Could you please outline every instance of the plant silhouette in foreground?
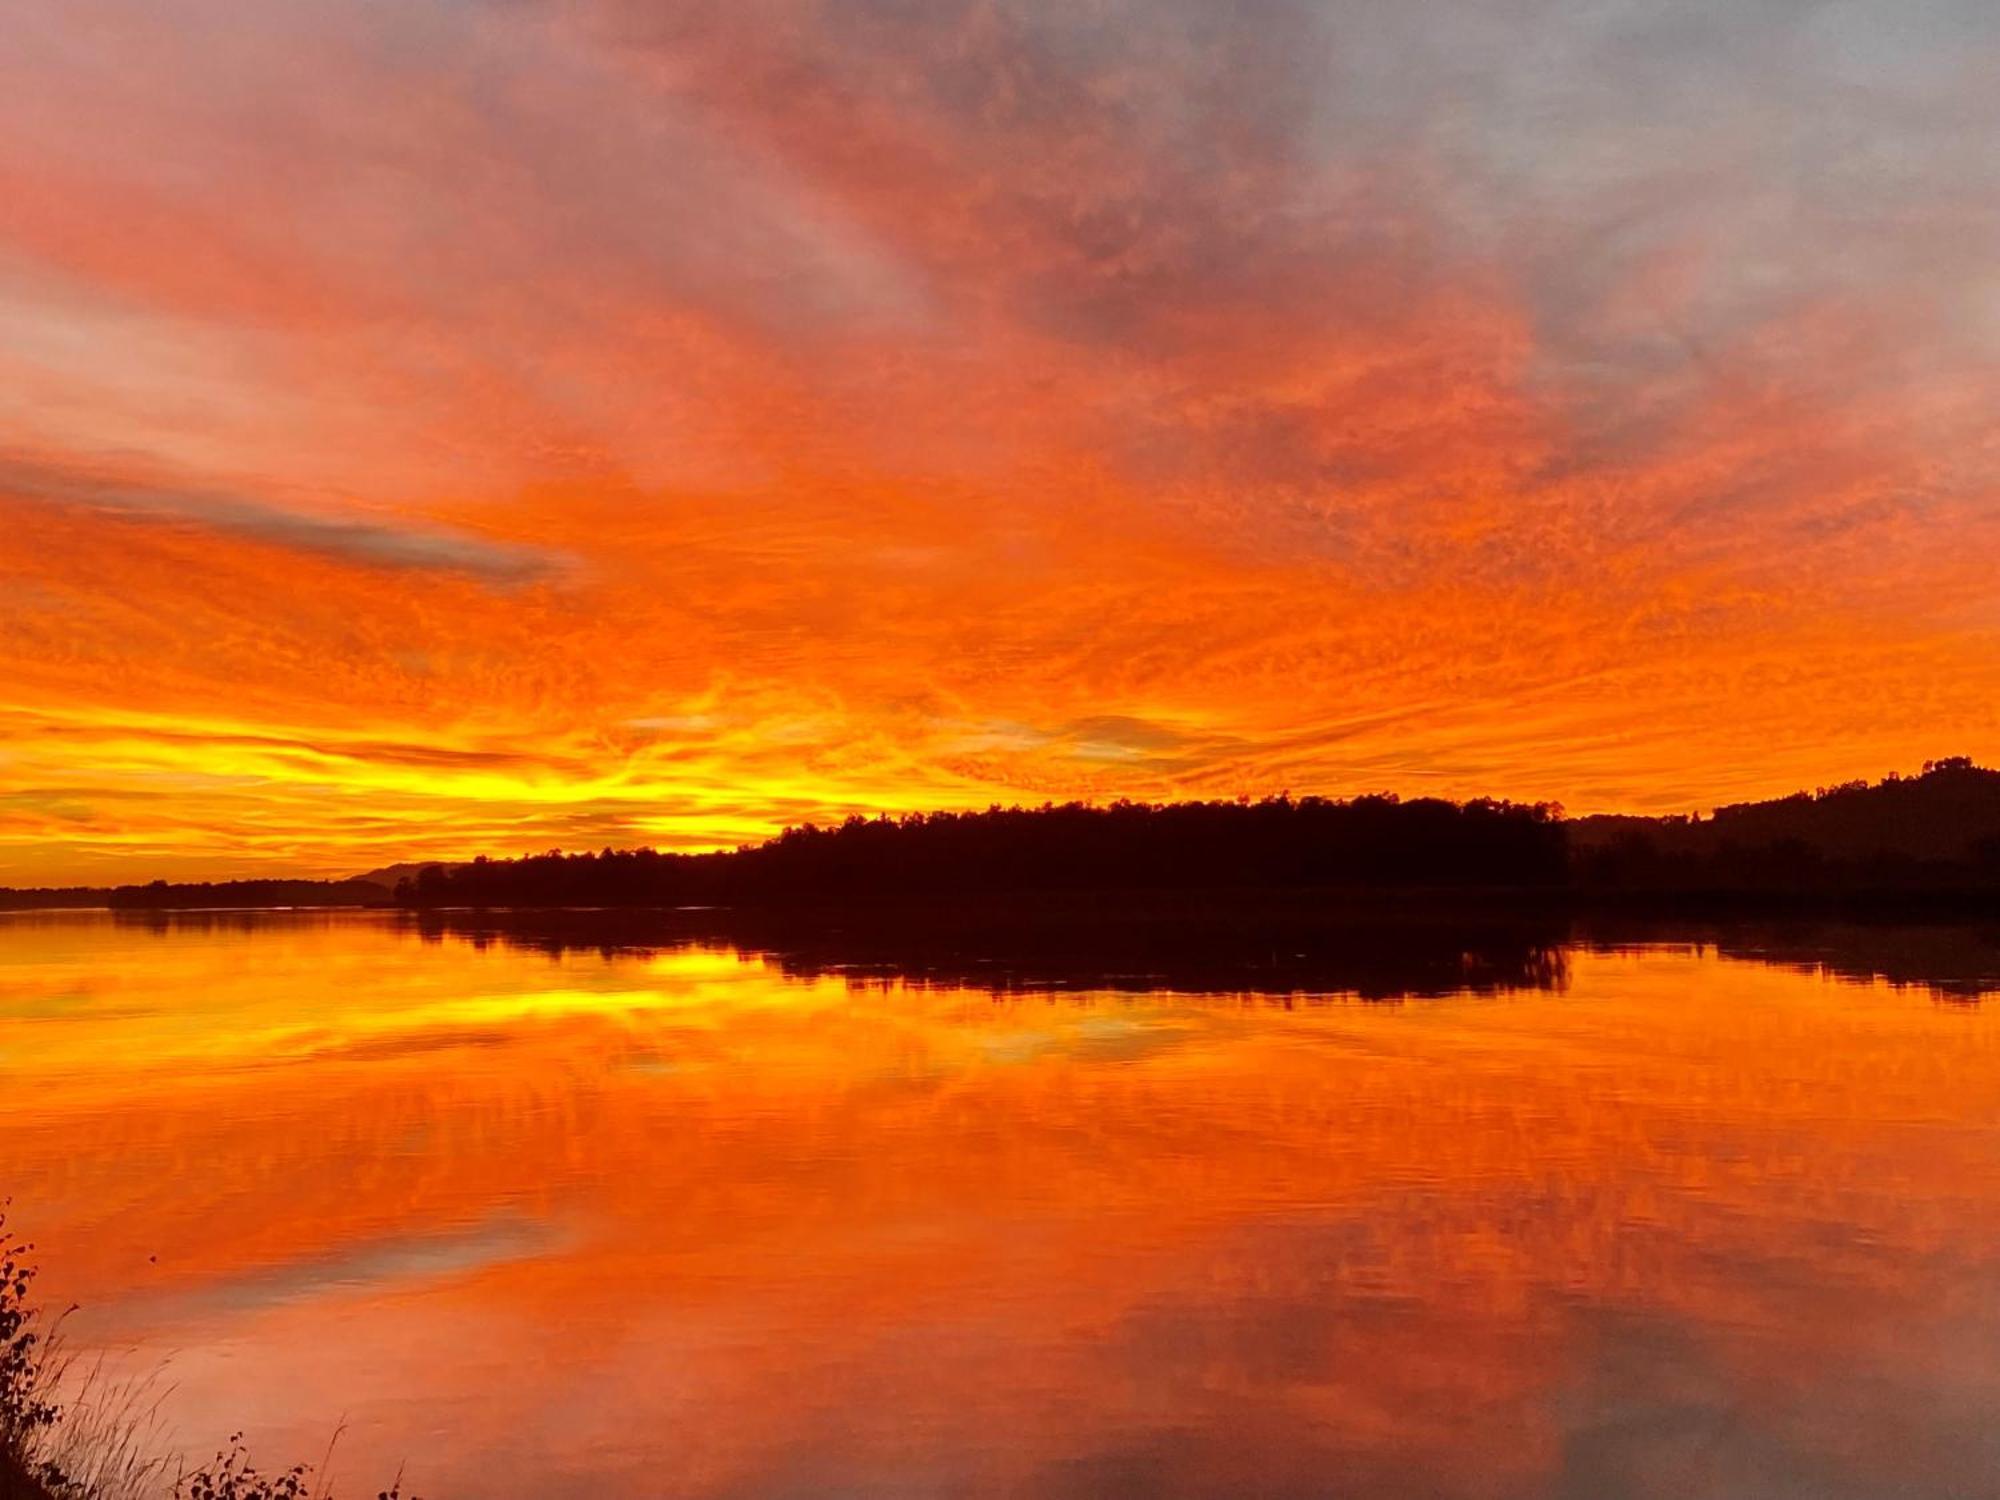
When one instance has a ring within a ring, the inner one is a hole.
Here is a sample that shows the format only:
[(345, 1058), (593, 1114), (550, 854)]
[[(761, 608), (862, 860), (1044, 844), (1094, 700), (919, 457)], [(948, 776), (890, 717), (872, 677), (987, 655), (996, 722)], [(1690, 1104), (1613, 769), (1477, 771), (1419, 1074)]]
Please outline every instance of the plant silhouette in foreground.
[[(266, 1474), (253, 1467), (243, 1446), (241, 1433), (231, 1435), (228, 1448), (217, 1453), (209, 1463), (178, 1478), (172, 1490), (172, 1500), (331, 1500), (331, 1490), (312, 1482), (312, 1467), (299, 1464), (279, 1473)], [(377, 1500), (404, 1500), (400, 1479), (388, 1489), (378, 1492)]]
[(39, 1323), (39, 1311), (28, 1298), (36, 1272), (27, 1258), (34, 1248), (8, 1232), (4, 1211), (0, 1209), (0, 1457), (28, 1480), (59, 1496), (70, 1492), (65, 1474), (43, 1452), (46, 1436), (61, 1422), (61, 1410), (50, 1394), (52, 1379), (48, 1341)]
[[(270, 1475), (252, 1466), (239, 1433), (209, 1462), (194, 1470), (179, 1469), (169, 1486), (165, 1477), (176, 1467), (160, 1456), (148, 1456), (145, 1441), (157, 1424), (150, 1381), (106, 1383), (98, 1366), (75, 1373), (56, 1336), (60, 1319), (49, 1325), (31, 1296), (36, 1270), (30, 1258), (34, 1248), (8, 1231), (4, 1200), (0, 1200), (0, 1493), (40, 1500), (173, 1500), (333, 1500), (332, 1490), (304, 1464)], [(376, 1500), (406, 1500), (400, 1478)]]

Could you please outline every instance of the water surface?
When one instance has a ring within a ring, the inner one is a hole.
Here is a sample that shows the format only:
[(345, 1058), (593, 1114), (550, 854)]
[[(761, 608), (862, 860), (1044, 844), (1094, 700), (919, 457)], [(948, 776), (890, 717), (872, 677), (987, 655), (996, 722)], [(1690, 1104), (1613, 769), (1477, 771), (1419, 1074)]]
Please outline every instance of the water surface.
[(732, 946), (578, 936), (565, 924), (339, 914), (137, 920), (78, 914), (0, 918), (0, 1188), (41, 1247), (49, 1296), (82, 1303), (72, 1336), (171, 1371), (162, 1411), (176, 1440), (198, 1451), (240, 1428), (263, 1459), (315, 1458), (344, 1419), (335, 1477), (368, 1494), (401, 1466), (431, 1500), (550, 1495), (798, 1496), (1945, 1497), (2000, 1495), (2000, 1002), (2000, 950), (1978, 933), (1801, 930), (1607, 948), (1486, 934), (1280, 934), (1220, 965), (1067, 934), (1055, 955), (841, 937)]

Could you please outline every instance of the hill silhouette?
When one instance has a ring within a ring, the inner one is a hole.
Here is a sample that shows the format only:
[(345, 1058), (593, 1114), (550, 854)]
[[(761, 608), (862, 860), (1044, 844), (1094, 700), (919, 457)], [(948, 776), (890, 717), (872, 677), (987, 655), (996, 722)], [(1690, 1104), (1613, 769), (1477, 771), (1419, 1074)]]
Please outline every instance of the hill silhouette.
[(1589, 892), (1872, 892), (1922, 894), (2000, 892), (2000, 773), (1956, 757), (1927, 763), (1918, 777), (1892, 776), (1878, 783), (1852, 782), (1766, 801), (1722, 806), (1710, 818), (1597, 817), (1567, 823), (1573, 886)]
[(425, 861), (407, 861), (391, 864), (350, 877), (350, 881), (371, 884), (391, 893), (404, 881), (414, 879), (430, 868), (443, 866), (450, 867), (450, 862), (429, 860)]

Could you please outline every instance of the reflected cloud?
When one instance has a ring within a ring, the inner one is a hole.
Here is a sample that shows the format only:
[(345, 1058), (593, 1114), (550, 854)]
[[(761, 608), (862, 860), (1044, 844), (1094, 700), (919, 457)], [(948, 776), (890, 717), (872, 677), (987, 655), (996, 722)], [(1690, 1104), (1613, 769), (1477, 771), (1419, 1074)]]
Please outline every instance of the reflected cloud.
[[(487, 1268), (559, 1252), (563, 1239), (552, 1227), (515, 1214), (501, 1213), (471, 1226), (388, 1236), (346, 1244), (294, 1260), (233, 1271), (225, 1280), (159, 1295), (177, 1317), (244, 1316), (283, 1304), (314, 1299), (374, 1295), (467, 1277)], [(163, 1267), (166, 1276), (175, 1275), (175, 1266)]]

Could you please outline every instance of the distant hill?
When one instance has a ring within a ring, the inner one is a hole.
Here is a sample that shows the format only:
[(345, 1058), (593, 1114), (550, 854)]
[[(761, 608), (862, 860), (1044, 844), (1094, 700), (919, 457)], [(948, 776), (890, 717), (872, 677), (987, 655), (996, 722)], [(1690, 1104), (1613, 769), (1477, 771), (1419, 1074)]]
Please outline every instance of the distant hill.
[(1619, 888), (1847, 887), (1855, 889), (2000, 888), (2000, 773), (1957, 757), (1927, 763), (1920, 775), (1848, 783), (1765, 801), (1721, 806), (1710, 818), (1595, 816), (1568, 822), (1573, 880), (1585, 886)]
[(363, 882), (377, 886), (392, 894), (403, 879), (415, 880), (425, 872), (433, 869), (448, 871), (457, 867), (450, 861), (410, 861), (390, 865), (348, 878), (350, 882)]
[(1751, 843), (1798, 837), (1832, 857), (1853, 858), (1889, 855), (1921, 860), (1957, 860), (1979, 856), (1982, 847), (2000, 838), (2000, 771), (1977, 767), (1968, 757), (1931, 762), (1918, 778), (1891, 778), (1873, 786), (1857, 782), (1770, 802), (1739, 804), (1718, 808), (1709, 825), (1720, 837)]

